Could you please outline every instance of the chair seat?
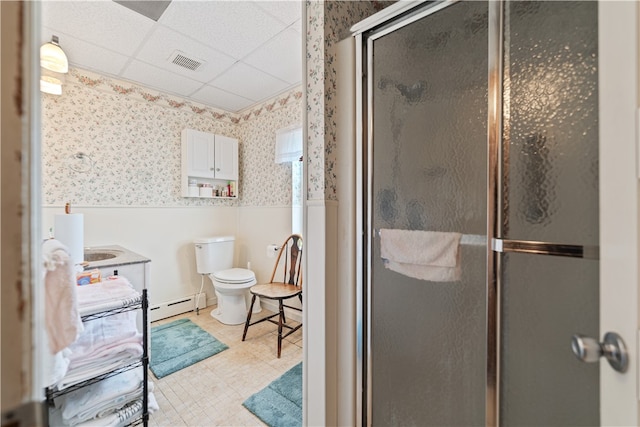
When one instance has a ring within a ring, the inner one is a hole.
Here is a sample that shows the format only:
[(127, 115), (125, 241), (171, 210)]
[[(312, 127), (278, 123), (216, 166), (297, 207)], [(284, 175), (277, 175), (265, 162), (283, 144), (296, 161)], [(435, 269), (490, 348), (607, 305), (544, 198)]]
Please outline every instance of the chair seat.
[(250, 292), (258, 296), (273, 299), (284, 299), (296, 296), (302, 292), (300, 287), (288, 284), (275, 282), (277, 283), (262, 284), (256, 285), (250, 288)]

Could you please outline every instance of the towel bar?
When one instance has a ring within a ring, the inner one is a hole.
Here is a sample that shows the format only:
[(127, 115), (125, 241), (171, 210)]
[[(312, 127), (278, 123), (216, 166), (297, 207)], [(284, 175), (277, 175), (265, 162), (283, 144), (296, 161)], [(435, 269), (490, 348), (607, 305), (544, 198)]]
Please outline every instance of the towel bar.
[(599, 260), (599, 246), (588, 246), (564, 244), (537, 241), (517, 240), (492, 238), (492, 250), (496, 252), (505, 253), (509, 252), (535, 254), (561, 256)]
[[(485, 235), (463, 234), (460, 241), (460, 245), (475, 245), (482, 246), (487, 244), (487, 236)], [(374, 237), (380, 237), (380, 230), (375, 228), (374, 233)], [(421, 231), (423, 230), (418, 230)]]
[[(496, 252), (507, 253), (511, 252), (546, 255), (561, 256), (589, 259), (595, 260), (599, 259), (599, 246), (587, 246), (555, 243), (549, 242), (507, 239), (491, 238), (491, 249)], [(487, 244), (487, 236), (483, 235), (463, 234), (460, 241), (461, 245), (483, 246)], [(374, 229), (374, 237), (380, 237), (380, 229)]]

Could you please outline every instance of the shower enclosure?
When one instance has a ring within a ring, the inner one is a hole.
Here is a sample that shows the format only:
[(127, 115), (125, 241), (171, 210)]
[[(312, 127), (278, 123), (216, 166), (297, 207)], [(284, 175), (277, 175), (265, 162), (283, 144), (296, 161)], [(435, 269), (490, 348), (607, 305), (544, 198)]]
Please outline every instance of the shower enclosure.
[[(358, 276), (362, 415), (363, 425), (599, 425), (599, 364), (581, 363), (571, 350), (572, 337), (577, 334), (599, 338), (598, 81), (598, 3), (589, 1), (547, 2), (472, 2), (425, 2), (387, 20), (356, 27), (356, 46), (361, 74), (361, 175), (358, 218), (363, 240), (358, 243), (363, 262)], [(391, 270), (381, 254), (381, 229), (459, 233), (460, 278), (452, 281), (422, 280)]]

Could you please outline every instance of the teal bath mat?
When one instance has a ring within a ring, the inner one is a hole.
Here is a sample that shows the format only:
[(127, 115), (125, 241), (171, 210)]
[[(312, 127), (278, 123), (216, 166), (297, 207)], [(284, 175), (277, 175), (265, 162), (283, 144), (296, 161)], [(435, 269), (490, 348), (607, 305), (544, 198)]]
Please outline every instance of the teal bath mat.
[(271, 427), (298, 427), (302, 425), (302, 362), (292, 368), (270, 384), (266, 388), (251, 396), (242, 403), (245, 407), (264, 422)]
[(228, 348), (226, 344), (222, 343), (188, 319), (181, 319), (169, 323), (151, 328), (151, 343), (149, 367), (157, 378), (161, 378), (214, 355)]

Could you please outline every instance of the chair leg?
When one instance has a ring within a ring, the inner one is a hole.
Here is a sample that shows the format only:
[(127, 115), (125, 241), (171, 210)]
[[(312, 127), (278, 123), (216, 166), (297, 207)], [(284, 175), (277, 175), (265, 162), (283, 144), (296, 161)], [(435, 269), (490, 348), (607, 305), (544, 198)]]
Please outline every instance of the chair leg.
[(242, 339), (242, 341), (245, 341), (246, 336), (250, 323), (253, 307), (256, 299), (256, 295), (252, 295), (252, 298), (249, 310), (248, 311), (243, 334)]
[(281, 354), (282, 334), (284, 315), (283, 304), (283, 300), (279, 300), (279, 312), (278, 333), (278, 346), (277, 357), (280, 358)]

